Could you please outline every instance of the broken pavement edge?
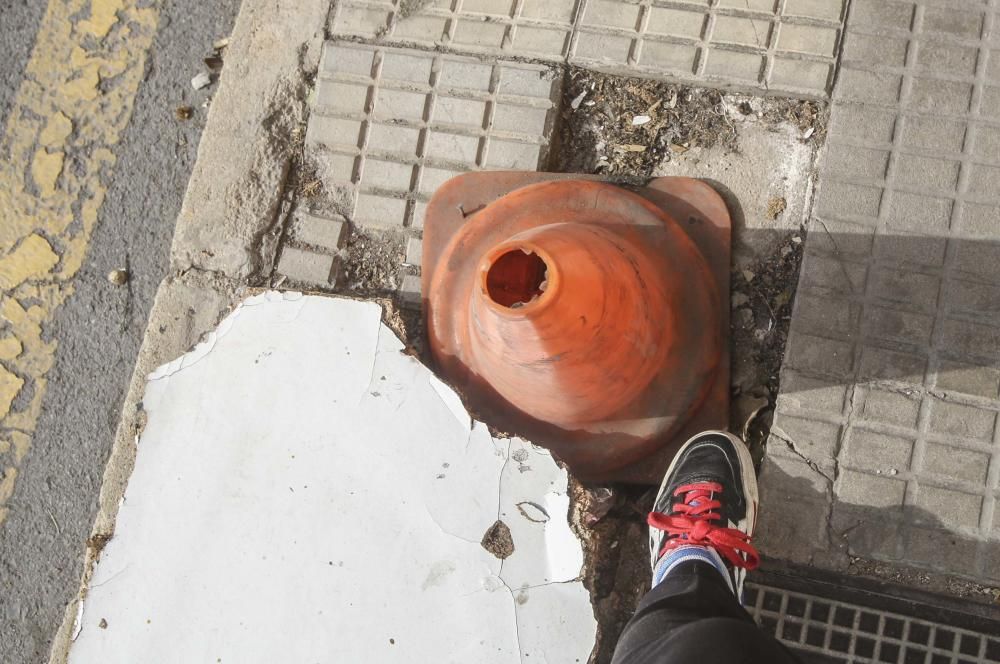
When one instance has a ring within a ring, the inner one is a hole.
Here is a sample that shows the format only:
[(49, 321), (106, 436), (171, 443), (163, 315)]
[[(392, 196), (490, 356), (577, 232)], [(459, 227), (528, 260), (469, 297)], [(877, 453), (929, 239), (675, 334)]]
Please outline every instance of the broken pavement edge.
[(276, 246), (266, 236), (281, 224), (281, 199), (296, 145), (290, 138), (306, 117), (307, 76), (317, 68), (329, 6), (326, 0), (244, 0), (226, 54), (226, 68), (210, 108), (197, 159), (176, 224), (168, 275), (158, 288), (103, 477), (92, 534), (85, 546), (80, 589), (67, 607), (60, 628), (54, 636), (48, 663), (63, 664), (67, 659), (80, 602), (86, 597), (88, 581), (103, 544), (112, 536), (118, 509), (135, 461), (135, 442), (144, 424), (141, 402), (148, 375), (154, 368), (185, 353), (228, 312), (253, 277), (270, 268)]

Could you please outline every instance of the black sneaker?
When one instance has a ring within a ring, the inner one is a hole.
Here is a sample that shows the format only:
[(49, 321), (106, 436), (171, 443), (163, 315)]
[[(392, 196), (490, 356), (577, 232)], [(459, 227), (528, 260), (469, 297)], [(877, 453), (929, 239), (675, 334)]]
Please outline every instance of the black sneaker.
[(714, 550), (713, 560), (721, 558), (729, 572), (730, 584), (737, 597), (742, 601), (745, 574), (759, 565), (759, 554), (750, 542), (755, 530), (758, 499), (758, 488), (751, 456), (745, 444), (736, 436), (722, 431), (708, 431), (693, 437), (678, 451), (663, 481), (652, 511), (649, 515), (651, 560), (654, 569), (663, 557), (679, 547), (692, 545)]

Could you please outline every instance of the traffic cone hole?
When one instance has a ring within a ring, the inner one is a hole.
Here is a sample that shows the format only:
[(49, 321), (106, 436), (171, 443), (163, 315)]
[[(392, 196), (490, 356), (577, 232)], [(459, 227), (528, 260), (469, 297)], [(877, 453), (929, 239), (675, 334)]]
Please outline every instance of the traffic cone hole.
[(539, 255), (528, 249), (516, 247), (501, 254), (493, 260), (486, 273), (486, 289), (491, 300), (504, 307), (516, 309), (539, 299), (546, 290), (548, 266)]

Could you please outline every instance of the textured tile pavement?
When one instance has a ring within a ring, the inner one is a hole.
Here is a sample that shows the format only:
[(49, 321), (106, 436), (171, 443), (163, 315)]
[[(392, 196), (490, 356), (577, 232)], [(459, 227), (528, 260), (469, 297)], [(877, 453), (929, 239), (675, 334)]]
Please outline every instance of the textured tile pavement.
[(762, 478), (762, 540), (766, 551), (776, 557), (843, 569), (850, 554), (1000, 583), (1000, 268), (1000, 41), (995, 2), (853, 0), (834, 101), (826, 155), (820, 167), (817, 198), (809, 230), (773, 430)]
[[(483, 169), (532, 171), (544, 168), (561, 92), (562, 72), (552, 66), (506, 61), (490, 61), (441, 53), (349, 43), (326, 43), (305, 140), (312, 160), (316, 162), (326, 190), (336, 202), (337, 222), (350, 221), (362, 229), (400, 232), (408, 237), (405, 263), (419, 269), (420, 251), (419, 239), (425, 207), (432, 193), (445, 181), (463, 172)], [(419, 281), (402, 274), (401, 291), (406, 302), (419, 305)], [(293, 238), (309, 242), (308, 231), (298, 227)]]
[(282, 244), (276, 270), (277, 274), (296, 285), (313, 286), (323, 288), (336, 287), (343, 257), (340, 251), (345, 240), (347, 228), (347, 222), (341, 218), (331, 218), (310, 214), (303, 210), (297, 210), (293, 216), (290, 234)]
[(643, 75), (718, 86), (825, 98), (831, 86), (844, 13), (844, 0), (432, 0), (414, 11), (406, 0), (342, 0), (331, 16), (331, 34), (342, 37), (355, 37), (385, 43), (502, 57), (528, 58), (567, 63), (628, 75)]
[[(615, 72), (818, 97), (825, 96), (832, 81), (841, 35), (845, 0), (433, 0), (415, 5), (405, 0), (341, 0), (332, 7), (329, 30), (334, 40), (325, 45), (306, 138), (310, 158), (317, 163), (324, 187), (335, 199), (336, 218), (362, 228), (401, 233), (419, 241), (426, 203), (436, 187), (460, 172), (481, 169), (534, 170), (544, 168), (560, 102), (562, 77), (567, 63)], [(420, 303), (414, 275), (419, 269), (416, 245), (408, 244), (400, 281), (405, 302)], [(301, 277), (303, 257), (291, 251), (285, 267)]]
[(463, 171), (483, 169), (537, 170), (545, 158), (562, 80), (547, 66), (505, 62), (488, 62), (445, 54), (361, 45), (327, 43), (324, 53), (313, 112), (307, 131), (306, 144), (325, 162), (324, 182), (338, 188), (345, 214), (361, 226), (397, 229), (423, 227), (423, 204), (440, 184)]

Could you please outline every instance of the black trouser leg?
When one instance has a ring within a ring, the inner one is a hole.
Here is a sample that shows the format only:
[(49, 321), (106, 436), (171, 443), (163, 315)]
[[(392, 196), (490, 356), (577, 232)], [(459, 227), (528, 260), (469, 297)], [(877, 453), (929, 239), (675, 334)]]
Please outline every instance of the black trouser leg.
[(626, 626), (616, 648), (612, 664), (797, 664), (798, 660), (772, 636), (761, 631), (751, 617), (738, 602), (717, 570), (707, 563), (692, 561), (681, 564), (643, 598), (635, 615)]

